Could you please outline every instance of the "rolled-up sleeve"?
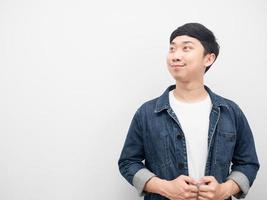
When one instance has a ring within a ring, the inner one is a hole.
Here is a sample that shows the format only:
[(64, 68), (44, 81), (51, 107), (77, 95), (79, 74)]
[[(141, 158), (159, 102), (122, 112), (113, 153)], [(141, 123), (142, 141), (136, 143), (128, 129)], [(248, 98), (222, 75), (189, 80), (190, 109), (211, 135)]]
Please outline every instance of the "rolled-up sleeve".
[(232, 180), (238, 185), (241, 191), (238, 193), (234, 195), (237, 199), (245, 198), (250, 188), (249, 183), (249, 181), (245, 174), (241, 173), (243, 172), (236, 171), (232, 171), (230, 175), (227, 178), (227, 180), (231, 179)]
[(237, 129), (237, 134), (236, 143), (232, 160), (231, 172), (228, 178), (233, 180), (240, 186), (241, 192), (234, 196), (237, 198), (245, 198), (256, 177), (258, 171), (260, 166), (257, 155), (254, 140), (253, 135), (247, 120), (245, 116), (238, 106), (237, 112), (238, 110), (236, 123)]
[[(138, 109), (134, 116), (130, 125), (124, 145), (118, 162), (120, 172), (125, 179), (132, 185), (133, 185), (133, 178), (139, 170), (144, 169), (145, 167), (143, 162), (142, 162), (145, 158), (143, 139), (143, 134), (142, 126), (140, 122), (140, 117), (141, 113), (140, 109)], [(137, 182), (140, 182), (140, 178), (139, 178)]]
[(133, 184), (137, 191), (139, 195), (140, 196), (144, 196), (145, 193), (144, 190), (145, 185), (151, 178), (156, 176), (156, 175), (147, 169), (145, 168), (141, 169), (134, 175), (133, 181)]

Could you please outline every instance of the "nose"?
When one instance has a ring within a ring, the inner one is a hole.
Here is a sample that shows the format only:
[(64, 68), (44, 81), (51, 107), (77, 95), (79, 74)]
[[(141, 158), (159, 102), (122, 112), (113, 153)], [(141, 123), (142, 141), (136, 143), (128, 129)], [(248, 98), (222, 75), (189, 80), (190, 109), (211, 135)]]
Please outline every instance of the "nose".
[(172, 58), (172, 62), (175, 62), (173, 63), (178, 62), (182, 60), (178, 58)]
[(172, 61), (173, 62), (180, 62), (182, 59), (182, 53), (178, 51), (177, 51), (173, 54)]

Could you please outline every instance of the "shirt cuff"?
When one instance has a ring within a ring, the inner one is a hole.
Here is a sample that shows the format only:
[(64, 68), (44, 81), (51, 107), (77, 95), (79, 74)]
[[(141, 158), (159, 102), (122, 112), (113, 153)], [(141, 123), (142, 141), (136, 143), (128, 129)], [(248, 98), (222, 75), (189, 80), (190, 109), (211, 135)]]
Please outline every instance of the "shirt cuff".
[(237, 198), (238, 199), (245, 198), (250, 188), (249, 181), (249, 180), (246, 175), (241, 172), (237, 171), (232, 171), (229, 176), (228, 176), (226, 180), (229, 180), (230, 179), (237, 183), (241, 190), (241, 191), (233, 196)]
[(146, 168), (143, 168), (136, 172), (136, 173), (133, 178), (133, 186), (137, 189), (139, 196), (144, 196), (145, 192), (143, 191), (146, 183), (148, 181), (153, 177), (157, 176)]

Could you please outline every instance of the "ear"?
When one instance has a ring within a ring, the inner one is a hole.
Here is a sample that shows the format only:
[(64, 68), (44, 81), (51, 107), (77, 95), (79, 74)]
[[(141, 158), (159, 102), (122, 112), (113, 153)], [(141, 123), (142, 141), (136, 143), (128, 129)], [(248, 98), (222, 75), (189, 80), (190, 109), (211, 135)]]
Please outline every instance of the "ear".
[(204, 61), (204, 66), (206, 67), (212, 65), (216, 58), (215, 54), (214, 53), (210, 53), (206, 55)]

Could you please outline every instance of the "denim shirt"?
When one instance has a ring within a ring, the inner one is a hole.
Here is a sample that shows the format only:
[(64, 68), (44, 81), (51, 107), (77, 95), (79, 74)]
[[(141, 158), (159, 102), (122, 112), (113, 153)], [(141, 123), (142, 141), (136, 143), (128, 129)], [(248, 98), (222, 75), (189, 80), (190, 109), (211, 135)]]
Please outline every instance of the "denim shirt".
[[(169, 104), (169, 92), (176, 87), (172, 85), (159, 97), (143, 104), (136, 112), (131, 123), (121, 154), (118, 162), (120, 171), (124, 178), (131, 184), (137, 187), (133, 180), (137, 177), (143, 181), (139, 192), (142, 193), (145, 182), (154, 176), (167, 180), (172, 180), (181, 175), (188, 175), (188, 170), (187, 155), (185, 137), (179, 121), (179, 116), (176, 116)], [(205, 176), (214, 176), (219, 183), (225, 182), (228, 179), (232, 179), (239, 185), (241, 192), (235, 196), (238, 198), (244, 198), (249, 188), (253, 183), (259, 168), (259, 164), (256, 152), (253, 136), (247, 120), (245, 116), (237, 104), (214, 93), (206, 86), (205, 87), (212, 101), (212, 107), (210, 117), (208, 136), (208, 154), (205, 171)], [(166, 198), (156, 194), (148, 193), (144, 193), (144, 200), (158, 200)]]

